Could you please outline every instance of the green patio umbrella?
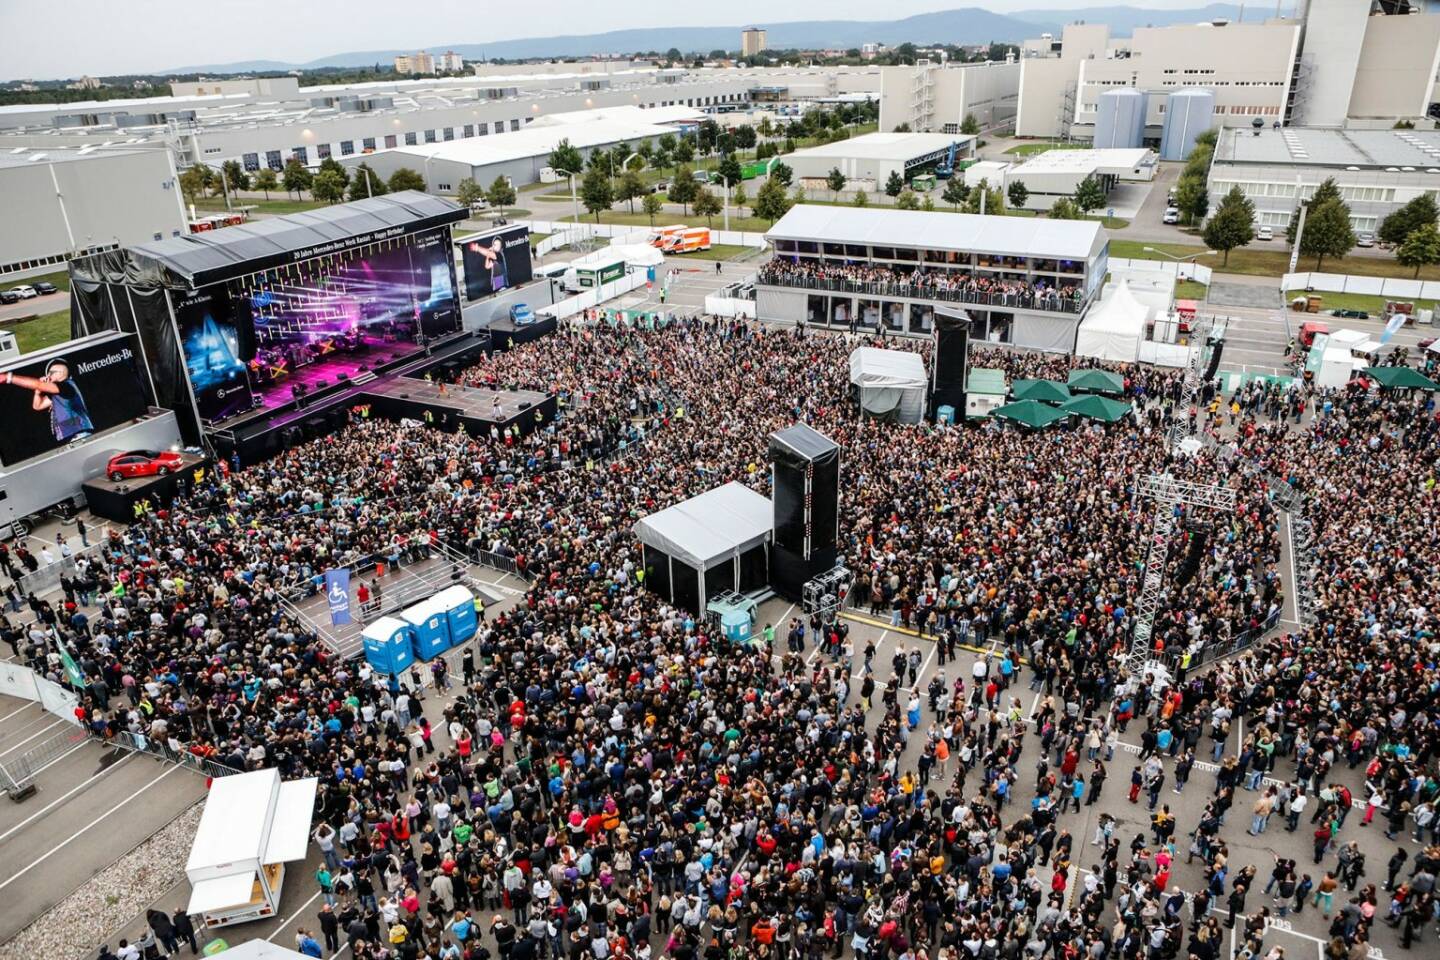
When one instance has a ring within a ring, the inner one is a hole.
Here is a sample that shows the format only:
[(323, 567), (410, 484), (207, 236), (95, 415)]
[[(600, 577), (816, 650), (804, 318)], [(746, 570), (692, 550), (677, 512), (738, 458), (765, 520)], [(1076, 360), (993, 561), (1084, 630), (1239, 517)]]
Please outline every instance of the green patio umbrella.
[(996, 408), (992, 413), (992, 416), (1018, 423), (1031, 428), (1042, 428), (1070, 416), (1068, 412), (1034, 400), (1022, 400)]
[(1440, 385), (1411, 368), (1402, 366), (1383, 366), (1381, 367), (1367, 367), (1362, 371), (1362, 375), (1373, 379), (1382, 387), (1392, 389), (1420, 389), (1430, 391), (1440, 390)]
[(1064, 403), (1072, 398), (1068, 386), (1052, 380), (1023, 380), (1015, 380), (1012, 386), (1012, 393), (1016, 401), (1031, 400), (1054, 404)]
[(1121, 419), (1131, 411), (1131, 403), (1111, 399), (1097, 395), (1088, 395), (1073, 399), (1061, 405), (1060, 410), (1105, 423), (1113, 423)]
[(1095, 369), (1079, 369), (1071, 371), (1068, 377), (1067, 384), (1071, 391), (1079, 391), (1116, 396), (1122, 395), (1124, 390), (1124, 381), (1120, 375), (1112, 372)]

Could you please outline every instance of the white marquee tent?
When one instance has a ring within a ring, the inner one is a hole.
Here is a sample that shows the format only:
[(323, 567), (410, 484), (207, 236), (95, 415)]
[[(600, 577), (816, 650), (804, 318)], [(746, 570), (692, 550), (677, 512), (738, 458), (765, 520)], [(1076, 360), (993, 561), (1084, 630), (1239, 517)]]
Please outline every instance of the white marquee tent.
[(868, 414), (879, 417), (894, 417), (902, 423), (919, 423), (924, 417), (929, 384), (923, 359), (918, 353), (862, 347), (852, 352), (849, 359), (851, 384), (857, 388), (862, 409)]
[(1145, 339), (1145, 326), (1150, 309), (1133, 294), (1127, 282), (1122, 281), (1111, 287), (1104, 297), (1089, 312), (1077, 329), (1075, 352), (1077, 356), (1098, 358), (1103, 360), (1133, 362), (1139, 360), (1141, 344)]
[(768, 583), (768, 546), (772, 538), (774, 518), (771, 500), (738, 482), (731, 482), (643, 518), (633, 528), (644, 549), (647, 586), (653, 591), (690, 610), (704, 610), (708, 601), (723, 590), (750, 591)]

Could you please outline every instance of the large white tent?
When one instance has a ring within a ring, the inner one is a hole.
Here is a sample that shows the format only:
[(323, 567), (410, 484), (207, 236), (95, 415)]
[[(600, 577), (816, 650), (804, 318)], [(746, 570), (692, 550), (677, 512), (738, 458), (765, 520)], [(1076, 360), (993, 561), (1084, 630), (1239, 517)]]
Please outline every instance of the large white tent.
[(731, 482), (643, 518), (635, 524), (634, 531), (644, 548), (647, 587), (689, 610), (703, 610), (708, 600), (724, 590), (746, 591), (763, 587), (768, 580), (768, 546), (772, 538), (774, 518), (771, 500), (738, 482)]
[(1090, 357), (1111, 361), (1135, 362), (1139, 359), (1141, 343), (1145, 340), (1145, 323), (1151, 309), (1133, 295), (1127, 282), (1121, 281), (1110, 288), (1105, 295), (1089, 312), (1077, 329), (1075, 352), (1077, 356)]
[(861, 347), (853, 351), (849, 359), (851, 384), (857, 388), (862, 409), (868, 414), (879, 417), (893, 417), (904, 423), (919, 423), (924, 416), (929, 383), (923, 360), (918, 353)]

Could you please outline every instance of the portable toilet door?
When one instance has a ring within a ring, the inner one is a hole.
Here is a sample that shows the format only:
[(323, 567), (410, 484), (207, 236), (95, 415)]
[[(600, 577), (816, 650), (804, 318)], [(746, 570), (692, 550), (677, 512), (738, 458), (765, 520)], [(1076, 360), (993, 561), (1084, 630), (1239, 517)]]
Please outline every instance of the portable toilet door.
[(473, 595), (469, 589), (462, 585), (457, 584), (446, 589), (435, 595), (434, 601), (445, 611), (449, 626), (451, 647), (456, 646), (470, 640), (478, 631), (478, 620)]
[(422, 660), (430, 660), (446, 651), (450, 646), (449, 626), (446, 611), (432, 597), (403, 610), (399, 616), (413, 629), (415, 655)]
[(366, 660), (378, 672), (394, 676), (398, 675), (413, 662), (414, 658), (410, 636), (412, 629), (408, 623), (393, 617), (383, 617), (364, 627), (362, 634), (363, 647)]

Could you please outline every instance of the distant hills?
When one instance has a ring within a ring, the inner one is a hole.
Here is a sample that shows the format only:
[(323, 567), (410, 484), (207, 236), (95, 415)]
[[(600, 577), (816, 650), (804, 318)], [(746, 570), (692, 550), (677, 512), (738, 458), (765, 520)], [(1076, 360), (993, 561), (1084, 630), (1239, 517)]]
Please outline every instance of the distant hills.
[[(1058, 35), (1065, 24), (1077, 21), (1108, 23), (1116, 36), (1127, 36), (1138, 26), (1161, 26), (1220, 18), (1239, 19), (1241, 8), (1235, 4), (1215, 3), (1183, 10), (1155, 10), (1123, 5), (1063, 10), (1031, 10), (1005, 15), (971, 7), (883, 21), (823, 20), (765, 23), (768, 45), (773, 48), (853, 48), (871, 42), (895, 45), (906, 42), (921, 44), (951, 43), (959, 45), (1019, 41), (1047, 32)], [(449, 42), (427, 45), (431, 53), (452, 50), (469, 60), (564, 58), (678, 49), (686, 53), (737, 49), (741, 25), (722, 27), (665, 27), (619, 30), (596, 34), (527, 38), (483, 43)], [(304, 63), (259, 60), (189, 66), (163, 71), (168, 74), (265, 72), (330, 67), (359, 67), (391, 62), (395, 56), (412, 50), (388, 49), (338, 53)], [(1258, 19), (1253, 3), (1250, 20)]]

